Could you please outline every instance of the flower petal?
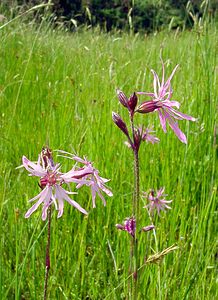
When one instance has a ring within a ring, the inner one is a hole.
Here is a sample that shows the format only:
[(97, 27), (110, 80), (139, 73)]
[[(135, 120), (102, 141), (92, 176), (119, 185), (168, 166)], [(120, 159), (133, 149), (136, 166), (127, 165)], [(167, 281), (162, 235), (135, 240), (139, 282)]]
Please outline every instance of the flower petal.
[(22, 159), (23, 165), (25, 169), (33, 175), (35, 176), (42, 177), (46, 175), (46, 170), (43, 169), (39, 163), (39, 159), (36, 165), (35, 163), (34, 163), (27, 159), (27, 157), (23, 156)]
[[(158, 96), (160, 89), (160, 82), (157, 74), (152, 68), (151, 72), (153, 73), (154, 79), (153, 83), (154, 89), (154, 94), (157, 99), (158, 97)], [(158, 90), (156, 89), (158, 88)], [(158, 87), (157, 86), (158, 84)]]
[(166, 129), (166, 119), (165, 115), (164, 110), (160, 108), (159, 110), (158, 108), (159, 117), (162, 128), (164, 132), (168, 131)]
[(175, 110), (176, 109), (171, 108), (171, 111), (176, 115), (183, 119), (189, 120), (192, 121), (196, 121), (197, 119), (193, 117), (180, 112)]
[(64, 206), (64, 202), (62, 198), (59, 198), (58, 205), (59, 203), (58, 208), (58, 214), (57, 218), (60, 218), (63, 214)]
[(170, 76), (164, 85), (163, 89), (164, 88), (166, 90), (169, 88), (170, 84), (171, 81), (179, 65), (176, 65), (176, 66), (173, 70)]
[(42, 192), (35, 197), (30, 200), (31, 201), (35, 200), (39, 198), (39, 200), (29, 209), (25, 215), (25, 218), (28, 218), (39, 206), (42, 202), (50, 200), (51, 196), (51, 189), (50, 187), (46, 187)]
[(63, 200), (62, 199), (66, 200), (69, 204), (73, 206), (77, 209), (84, 214), (88, 214), (86, 210), (81, 207), (78, 203), (73, 200), (67, 195), (67, 191), (62, 188), (62, 187), (57, 185), (55, 188), (56, 189), (56, 193), (58, 201), (59, 203), (59, 199)]
[(183, 143), (187, 144), (187, 139), (185, 135), (180, 129), (177, 122), (172, 119), (174, 118), (169, 117), (171, 118), (167, 118), (168, 120), (168, 122), (170, 126), (174, 132), (181, 142), (183, 142)]

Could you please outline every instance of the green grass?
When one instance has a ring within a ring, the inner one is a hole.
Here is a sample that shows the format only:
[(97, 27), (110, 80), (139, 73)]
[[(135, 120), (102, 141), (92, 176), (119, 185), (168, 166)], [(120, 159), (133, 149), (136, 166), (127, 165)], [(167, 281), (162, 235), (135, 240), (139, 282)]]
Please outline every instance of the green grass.
[[(180, 121), (180, 126), (188, 138), (188, 145), (183, 145), (169, 128), (167, 134), (163, 133), (156, 114), (138, 116), (138, 124), (153, 125), (161, 142), (157, 145), (142, 145), (140, 152), (141, 191), (164, 186), (169, 199), (173, 199), (172, 210), (156, 219), (158, 251), (177, 243), (179, 249), (165, 257), (159, 265), (148, 265), (139, 272), (139, 299), (216, 299), (215, 259), (217, 259), (215, 240), (217, 229), (217, 222), (215, 166), (216, 135), (215, 128), (215, 117), (217, 94), (217, 31), (216, 27), (200, 32), (167, 32), (148, 37), (101, 34), (97, 31), (69, 34), (52, 30), (44, 24), (38, 26), (14, 22), (0, 30), (0, 51), (1, 155), (1, 181), (0, 224), (1, 231), (0, 256), (0, 299), (40, 299), (43, 292), (45, 249), (46, 241), (46, 224), (41, 219), (40, 209), (29, 220), (23, 217), (31, 204), (27, 201), (39, 192), (36, 179), (27, 176), (27, 171), (14, 169), (21, 164), (22, 154), (35, 161), (43, 145), (48, 143), (51, 148), (77, 152), (80, 156), (85, 155), (94, 162), (103, 177), (111, 178), (110, 186), (114, 194), (114, 198), (108, 198), (106, 208), (98, 198), (96, 209), (92, 209), (90, 193), (85, 187), (74, 199), (91, 212), (86, 218), (67, 204), (63, 217), (57, 221), (55, 212), (52, 219), (51, 252), (51, 267), (49, 285), (49, 299), (126, 299), (129, 253), (129, 236), (124, 232), (118, 232), (114, 225), (130, 215), (133, 183), (132, 155), (124, 145), (125, 137), (111, 121), (111, 110), (118, 112), (127, 120), (127, 115), (117, 100), (115, 90), (118, 86), (127, 94), (140, 90), (151, 90), (153, 81), (150, 69), (154, 69), (161, 73), (160, 52), (167, 63), (167, 75), (178, 62), (180, 67), (173, 80), (174, 98), (181, 103), (181, 111), (199, 118), (197, 123)], [(153, 235), (143, 233), (140, 240), (140, 263), (144, 262), (144, 257), (152, 254), (156, 247)], [(146, 211), (141, 209), (144, 226), (150, 224)], [(66, 169), (70, 167), (70, 161), (65, 161)], [(112, 252), (116, 262), (115, 268)]]

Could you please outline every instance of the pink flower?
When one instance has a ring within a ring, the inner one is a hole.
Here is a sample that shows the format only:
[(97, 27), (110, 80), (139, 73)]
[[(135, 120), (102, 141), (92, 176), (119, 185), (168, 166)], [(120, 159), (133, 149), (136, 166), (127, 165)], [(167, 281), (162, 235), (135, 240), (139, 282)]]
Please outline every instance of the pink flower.
[(163, 194), (164, 190), (164, 188), (160, 188), (156, 193), (156, 196), (154, 190), (151, 190), (148, 194), (144, 192), (144, 196), (143, 197), (147, 198), (149, 200), (149, 204), (145, 206), (145, 207), (149, 208), (149, 212), (152, 213), (156, 210), (157, 210), (159, 216), (161, 210), (170, 209), (172, 208), (167, 205), (168, 204), (172, 202), (172, 200), (165, 200), (165, 196), (168, 196), (165, 194)]
[(83, 185), (89, 186), (91, 189), (93, 207), (95, 208), (96, 206), (96, 194), (100, 197), (103, 202), (104, 206), (106, 205), (106, 202), (102, 194), (102, 191), (108, 195), (109, 197), (113, 197), (113, 193), (106, 187), (105, 183), (111, 180), (99, 176), (99, 171), (93, 167), (93, 164), (85, 158), (83, 159), (70, 153), (62, 151), (58, 151), (68, 156), (63, 156), (65, 157), (76, 161), (85, 165), (81, 168), (75, 169), (75, 168), (70, 171), (62, 176), (65, 182), (72, 182), (77, 183), (76, 189), (80, 189)]
[(159, 138), (158, 138), (155, 136), (150, 133), (152, 133), (156, 132), (151, 129), (147, 128), (146, 127), (142, 134), (142, 140), (145, 141), (149, 142), (153, 144), (158, 143), (160, 142)]
[(130, 218), (126, 218), (123, 225), (121, 224), (117, 224), (115, 225), (117, 229), (126, 231), (133, 237), (135, 236), (136, 226), (136, 221), (134, 217), (128, 217)]
[(22, 166), (31, 174), (28, 175), (33, 176), (40, 177), (40, 184), (42, 191), (38, 195), (33, 198), (29, 200), (30, 202), (38, 200), (27, 212), (24, 217), (28, 218), (41, 204), (43, 204), (42, 215), (42, 219), (46, 221), (48, 207), (53, 204), (58, 211), (58, 218), (62, 216), (64, 207), (64, 200), (84, 214), (87, 215), (87, 211), (81, 207), (78, 203), (71, 199), (68, 195), (76, 193), (66, 191), (62, 187), (62, 185), (67, 182), (63, 179), (65, 174), (60, 172), (60, 165), (58, 164), (54, 165), (52, 158), (47, 155), (52, 153), (46, 147), (39, 156), (37, 163), (32, 162), (23, 155), (22, 162), (23, 162)]
[(163, 66), (162, 80), (161, 84), (157, 73), (153, 70), (150, 71), (153, 73), (154, 78), (154, 82), (153, 84), (154, 88), (154, 92), (149, 93), (145, 92), (138, 92), (138, 94), (143, 94), (148, 96), (152, 98), (152, 100), (143, 102), (137, 109), (136, 111), (140, 113), (148, 113), (157, 110), (159, 115), (160, 122), (163, 130), (166, 132), (166, 122), (167, 122), (179, 139), (182, 142), (186, 144), (187, 140), (185, 135), (180, 129), (176, 120), (180, 120), (185, 119), (191, 121), (196, 121), (196, 119), (192, 117), (182, 113), (174, 109), (173, 107), (179, 109), (180, 103), (171, 99), (172, 95), (171, 81), (179, 65), (176, 66), (167, 81), (165, 82), (165, 78), (164, 63)]

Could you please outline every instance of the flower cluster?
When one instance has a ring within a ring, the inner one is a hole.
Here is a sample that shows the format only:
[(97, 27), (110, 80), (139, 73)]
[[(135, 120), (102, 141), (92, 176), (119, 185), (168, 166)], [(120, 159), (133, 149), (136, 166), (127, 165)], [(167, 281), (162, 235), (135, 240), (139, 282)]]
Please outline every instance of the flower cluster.
[[(153, 70), (150, 71), (153, 73), (154, 79), (153, 83), (154, 91), (152, 92), (139, 92), (135, 93), (128, 99), (122, 91), (118, 90), (117, 92), (119, 100), (122, 105), (127, 108), (132, 118), (135, 113), (145, 114), (150, 113), (157, 111), (158, 112), (161, 125), (164, 132), (166, 132), (166, 123), (168, 123), (180, 141), (186, 144), (187, 143), (187, 139), (184, 133), (180, 129), (178, 125), (177, 120), (185, 119), (191, 121), (196, 121), (196, 118), (185, 114), (178, 111), (174, 108), (180, 109), (180, 103), (177, 101), (171, 99), (173, 92), (171, 85), (171, 81), (178, 67), (178, 65), (175, 67), (169, 78), (165, 81), (165, 70), (164, 63), (162, 63), (162, 79), (161, 84), (157, 73)], [(113, 113), (113, 120), (118, 127), (128, 136), (129, 136), (127, 128), (125, 123), (118, 114), (115, 121), (115, 113)], [(136, 95), (145, 95), (151, 99), (143, 102), (137, 106), (138, 100)], [(154, 142), (154, 138), (153, 140), (147, 139), (147, 141)]]
[(68, 182), (72, 182), (77, 183), (76, 189), (77, 188), (78, 189), (85, 185), (90, 187), (92, 196), (93, 207), (96, 207), (96, 201), (95, 203), (96, 195), (97, 193), (103, 202), (104, 206), (106, 205), (106, 202), (101, 192), (102, 191), (108, 195), (110, 197), (114, 196), (113, 195), (110, 189), (109, 189), (104, 185), (110, 180), (99, 176), (99, 171), (93, 167), (93, 163), (89, 161), (84, 157), (83, 159), (77, 156), (76, 156), (64, 151), (59, 151), (60, 153), (65, 154), (65, 158), (66, 157), (82, 164), (84, 165), (80, 168), (74, 169), (76, 168), (74, 168), (67, 173), (65, 175), (65, 180), (68, 180)]
[[(171, 74), (167, 80), (165, 80), (165, 67), (162, 61), (162, 79), (161, 82), (157, 74), (154, 70), (151, 70), (153, 77), (153, 92), (135, 92), (128, 98), (122, 90), (117, 90), (117, 94), (119, 101), (129, 114), (130, 126), (130, 130), (120, 115), (114, 112), (112, 114), (113, 123), (124, 133), (127, 138), (126, 144), (134, 153), (135, 165), (135, 166), (139, 165), (138, 156), (139, 149), (142, 141), (146, 141), (153, 144), (160, 142), (159, 138), (153, 135), (154, 131), (148, 128), (144, 128), (144, 126), (135, 126), (134, 119), (137, 113), (142, 114), (146, 114), (154, 112), (158, 112), (161, 125), (164, 132), (166, 132), (166, 124), (168, 123), (180, 141), (186, 144), (187, 143), (187, 139), (185, 135), (180, 129), (177, 121), (183, 119), (191, 121), (197, 121), (194, 117), (182, 113), (175, 109), (175, 108), (179, 109), (180, 103), (172, 99), (173, 91), (171, 85), (172, 79), (178, 67), (178, 65), (174, 68)], [(146, 206), (152, 215), (156, 209), (158, 214), (159, 215), (162, 210), (171, 209), (168, 204), (172, 202), (172, 200), (165, 200), (164, 188), (160, 188), (156, 193), (152, 189), (148, 194), (144, 192), (144, 198), (145, 196), (150, 203)], [(136, 225), (136, 219), (132, 217), (130, 218), (126, 218), (123, 225), (117, 223), (116, 228), (129, 232), (132, 237), (135, 237)], [(143, 95), (151, 99), (138, 104), (138, 97)], [(141, 228), (141, 231), (148, 231), (154, 228), (153, 225)], [(133, 198), (133, 206), (140, 200)], [(138, 197), (139, 192), (134, 194), (134, 197)], [(136, 178), (139, 173), (135, 173), (135, 178)], [(136, 208), (132, 210), (136, 212)], [(139, 172), (137, 169), (135, 172)]]
[(72, 156), (73, 159), (84, 164), (84, 167), (78, 168), (74, 165), (72, 169), (66, 173), (60, 172), (61, 164), (55, 164), (52, 157), (52, 153), (49, 148), (45, 147), (40, 154), (36, 163), (31, 161), (24, 156), (22, 159), (23, 164), (22, 165), (30, 174), (28, 175), (39, 177), (40, 181), (39, 185), (42, 190), (37, 196), (29, 200), (30, 202), (38, 200), (27, 212), (25, 215), (26, 219), (43, 203), (42, 215), (42, 219), (46, 221), (48, 208), (53, 204), (58, 212), (58, 218), (62, 216), (64, 208), (64, 200), (84, 214), (88, 214), (86, 210), (79, 205), (76, 201), (73, 200), (68, 196), (77, 193), (68, 191), (63, 188), (63, 184), (77, 183), (77, 189), (84, 185), (90, 186), (92, 195), (93, 207), (95, 207), (96, 192), (106, 206), (106, 202), (101, 192), (102, 191), (111, 197), (113, 194), (105, 185), (109, 180), (99, 176), (99, 171), (93, 167), (92, 163), (82, 159), (77, 156)]

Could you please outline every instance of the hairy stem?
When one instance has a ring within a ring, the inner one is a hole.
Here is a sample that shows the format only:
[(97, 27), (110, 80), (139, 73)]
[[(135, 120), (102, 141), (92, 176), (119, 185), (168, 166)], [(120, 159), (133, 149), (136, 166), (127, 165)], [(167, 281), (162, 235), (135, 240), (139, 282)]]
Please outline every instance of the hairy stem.
[[(136, 222), (136, 230), (135, 235), (133, 238), (132, 254), (133, 264), (133, 284), (132, 299), (136, 300), (137, 298), (137, 292), (138, 274), (137, 269), (138, 271), (138, 245), (137, 232), (137, 228), (139, 221), (139, 181), (140, 183), (139, 176), (139, 158), (138, 154), (139, 150), (139, 147), (134, 147), (133, 151), (134, 157), (134, 192), (133, 196), (132, 213), (135, 218)], [(133, 141), (135, 141), (134, 134), (134, 126), (133, 117), (134, 116), (130, 117), (132, 131)]]
[(51, 207), (49, 207), (48, 210), (48, 223), (47, 240), (46, 252), (45, 267), (45, 272), (44, 289), (44, 300), (48, 299), (47, 298), (47, 293), (48, 281), (50, 266), (50, 244), (51, 226)]

